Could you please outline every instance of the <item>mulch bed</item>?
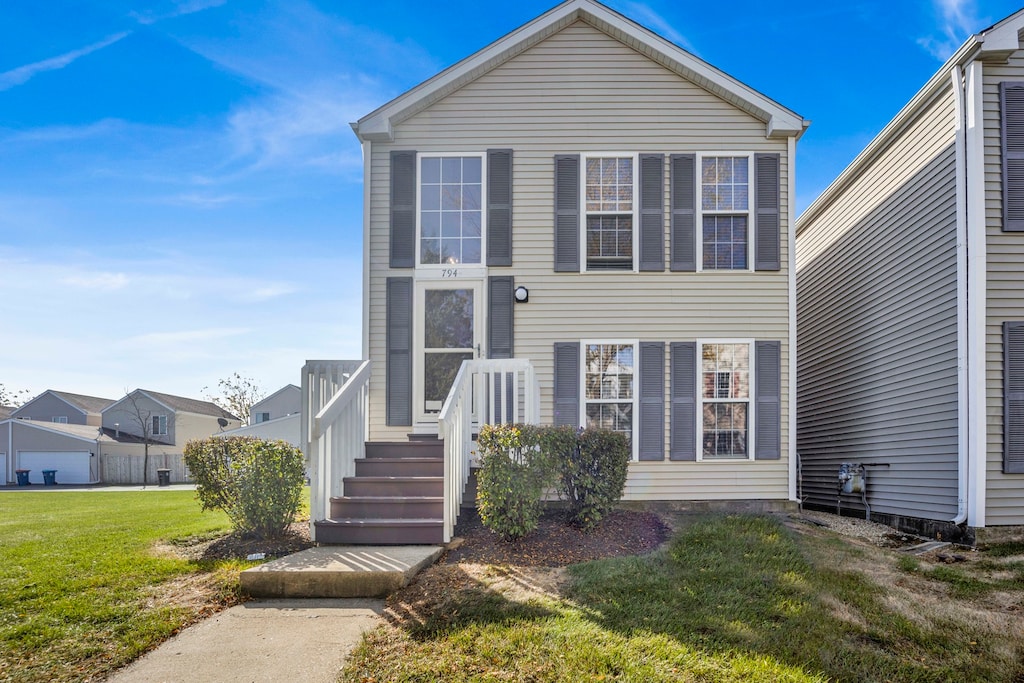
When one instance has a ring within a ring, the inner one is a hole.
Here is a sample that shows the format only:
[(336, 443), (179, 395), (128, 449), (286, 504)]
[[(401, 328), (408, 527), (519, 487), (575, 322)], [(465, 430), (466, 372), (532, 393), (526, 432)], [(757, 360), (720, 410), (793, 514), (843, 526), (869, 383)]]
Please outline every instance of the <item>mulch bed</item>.
[(616, 509), (600, 521), (595, 529), (585, 532), (569, 524), (565, 512), (553, 509), (543, 515), (536, 530), (516, 541), (506, 542), (483, 525), (475, 511), (465, 512), (456, 529), (456, 536), (464, 539), (462, 544), (448, 552), (442, 561), (448, 563), (468, 563), (541, 567), (557, 567), (610, 557), (644, 554), (654, 550), (668, 538), (670, 530), (656, 513)]

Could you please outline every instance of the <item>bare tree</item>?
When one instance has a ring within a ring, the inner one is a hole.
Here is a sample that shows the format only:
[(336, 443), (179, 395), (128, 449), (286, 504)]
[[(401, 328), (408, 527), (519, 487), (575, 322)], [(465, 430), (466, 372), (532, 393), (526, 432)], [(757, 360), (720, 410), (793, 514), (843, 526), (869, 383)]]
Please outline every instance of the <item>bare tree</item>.
[(230, 377), (218, 380), (219, 395), (213, 395), (208, 387), (204, 387), (202, 391), (205, 398), (242, 420), (243, 424), (249, 424), (251, 406), (265, 398), (266, 393), (257, 383), (254, 379), (242, 376), (236, 371)]
[(139, 402), (138, 391), (130, 392), (126, 388), (126, 395), (131, 407), (127, 411), (131, 420), (139, 427), (143, 441), (144, 447), (143, 482), (144, 488), (148, 483), (149, 448), (151, 443), (163, 443), (152, 439), (158, 431), (155, 427), (162, 428), (163, 433), (167, 433), (175, 418), (173, 413), (169, 415), (164, 412), (156, 413)]
[(21, 406), (33, 396), (29, 390), (21, 389), (20, 390), (8, 389), (4, 384), (0, 383), (0, 406), (7, 406), (17, 408)]

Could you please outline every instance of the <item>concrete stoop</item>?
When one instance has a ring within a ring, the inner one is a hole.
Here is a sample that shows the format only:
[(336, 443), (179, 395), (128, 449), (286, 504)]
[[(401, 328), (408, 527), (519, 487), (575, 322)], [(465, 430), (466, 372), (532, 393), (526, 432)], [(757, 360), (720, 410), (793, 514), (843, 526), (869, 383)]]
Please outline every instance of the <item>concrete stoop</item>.
[(261, 598), (330, 598), (383, 597), (406, 586), (418, 572), (435, 562), (444, 550), (442, 546), (321, 546), (302, 551), (241, 572), (240, 581), (242, 589), (250, 596)]

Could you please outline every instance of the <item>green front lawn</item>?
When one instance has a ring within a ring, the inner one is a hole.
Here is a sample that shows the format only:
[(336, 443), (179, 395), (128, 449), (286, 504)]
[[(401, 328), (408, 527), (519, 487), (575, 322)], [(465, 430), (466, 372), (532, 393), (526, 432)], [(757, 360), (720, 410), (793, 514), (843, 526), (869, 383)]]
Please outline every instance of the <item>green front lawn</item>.
[[(522, 569), (471, 571), (469, 567), (438, 567), (458, 580), (447, 596), (437, 597), (446, 587), (433, 588), (432, 608), (420, 611), (392, 602), (389, 622), (366, 637), (344, 673), (345, 680), (364, 681), (972, 681), (1024, 681), (1024, 620), (1018, 610), (1024, 591), (1009, 598), (1003, 593), (1023, 577), (1007, 578), (1007, 566), (990, 575), (980, 566), (974, 580), (992, 584), (993, 592), (971, 590), (975, 600), (965, 600), (959, 590), (950, 591), (950, 570), (925, 571), (898, 562), (896, 553), (852, 544), (848, 540), (810, 528), (801, 533), (772, 518), (745, 516), (713, 516), (688, 520), (666, 548), (648, 556), (602, 560), (572, 567), (561, 596), (522, 590), (536, 581)], [(507, 591), (509, 576), (517, 588)]]
[(238, 563), (191, 562), (153, 549), (158, 543), (195, 536), (209, 537), (230, 531), (226, 515), (201, 511), (193, 491), (69, 492), (7, 492), (0, 496), (0, 681), (63, 681), (84, 680), (123, 665), (197, 618), (204, 606), (183, 596), (173, 597), (172, 580), (190, 576), (206, 580), (203, 591), (210, 593), (210, 583), (220, 581), (221, 599), (233, 600)]

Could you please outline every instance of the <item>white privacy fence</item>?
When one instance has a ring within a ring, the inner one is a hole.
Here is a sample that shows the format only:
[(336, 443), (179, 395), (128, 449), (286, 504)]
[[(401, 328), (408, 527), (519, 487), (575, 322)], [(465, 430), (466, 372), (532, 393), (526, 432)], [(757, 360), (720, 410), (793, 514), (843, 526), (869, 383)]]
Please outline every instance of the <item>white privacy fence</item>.
[(343, 495), (344, 478), (355, 474), (355, 460), (364, 457), (367, 429), (370, 361), (308, 361), (302, 370), (302, 417), (300, 435), (310, 476), (310, 523), (312, 540), (316, 540), (315, 521), (330, 518), (330, 497)]
[(507, 423), (539, 423), (539, 386), (532, 363), (524, 359), (506, 359), (488, 360), (480, 359), (463, 362), (438, 418), (439, 435), (444, 441), (444, 542), (451, 540), (469, 475), (473, 449), (473, 434), (481, 425)]

